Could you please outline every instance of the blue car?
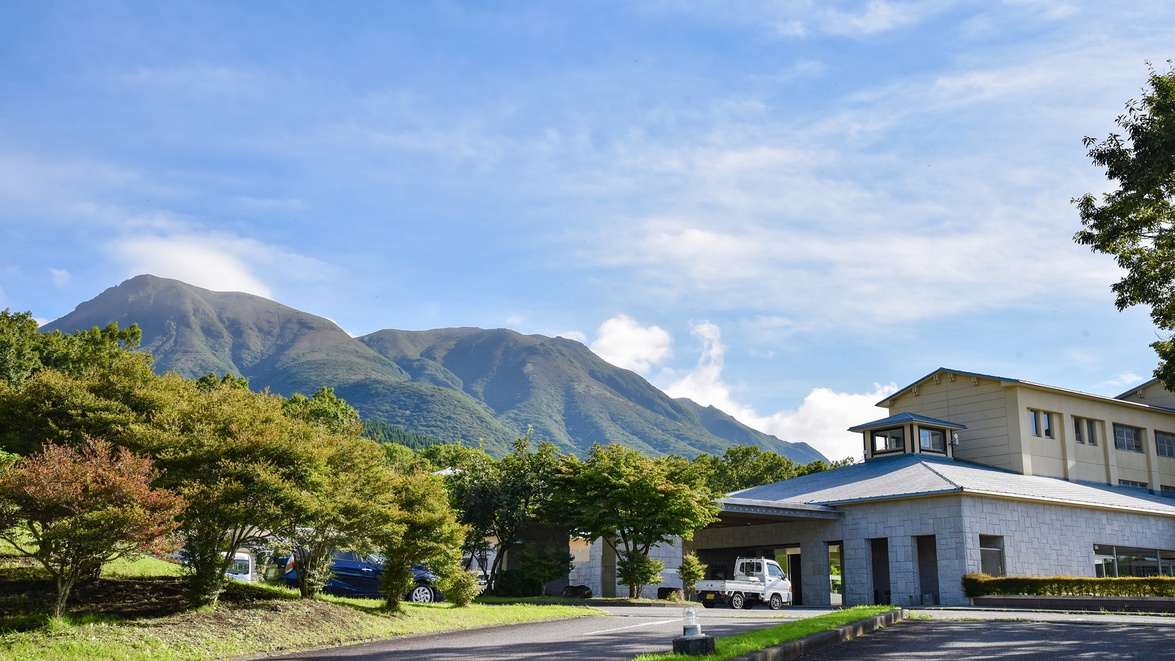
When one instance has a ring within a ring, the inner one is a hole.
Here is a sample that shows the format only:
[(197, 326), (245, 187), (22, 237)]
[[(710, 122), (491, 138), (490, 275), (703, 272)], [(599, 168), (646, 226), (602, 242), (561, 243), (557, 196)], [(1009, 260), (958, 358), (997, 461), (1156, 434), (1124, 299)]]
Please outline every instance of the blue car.
[[(355, 552), (336, 550), (332, 552), (331, 576), (324, 585), (323, 592), (338, 596), (376, 598), (384, 598), (380, 583), (383, 571), (383, 563), (381, 557), (363, 555)], [(412, 567), (415, 585), (403, 598), (414, 603), (428, 603), (444, 600), (436, 586), (437, 578), (421, 565)], [(288, 586), (296, 587), (297, 576), (296, 568), (292, 568), (283, 575)]]

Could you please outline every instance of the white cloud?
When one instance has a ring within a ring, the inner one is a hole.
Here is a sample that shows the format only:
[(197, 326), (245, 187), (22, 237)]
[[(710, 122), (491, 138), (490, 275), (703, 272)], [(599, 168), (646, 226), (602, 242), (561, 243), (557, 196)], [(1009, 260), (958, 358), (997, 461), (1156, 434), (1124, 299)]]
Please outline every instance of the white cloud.
[(831, 460), (849, 457), (860, 458), (863, 453), (861, 436), (845, 431), (852, 426), (885, 417), (888, 412), (875, 406), (877, 402), (897, 390), (896, 384), (876, 385), (871, 393), (839, 393), (827, 388), (813, 388), (796, 410), (782, 411), (762, 416), (749, 406), (737, 402), (722, 377), (725, 349), (718, 326), (707, 322), (693, 325), (692, 334), (703, 343), (701, 355), (694, 370), (666, 388), (665, 392), (675, 398), (686, 397), (704, 406), (713, 406), (751, 427), (789, 442), (806, 442)]
[(71, 280), (71, 276), (68, 270), (60, 269), (50, 268), (50, 277), (53, 284), (59, 289), (68, 286)]
[(1114, 378), (1099, 384), (1098, 389), (1105, 388), (1125, 389), (1149, 379), (1149, 377), (1143, 377), (1131, 372), (1125, 372)]
[(844, 36), (856, 36), (869, 35), (884, 32), (911, 24), (919, 20), (933, 9), (934, 4), (930, 3), (924, 4), (896, 3), (872, 0), (865, 5), (863, 12), (844, 12), (836, 10), (829, 10), (821, 17), (820, 22), (824, 32)]
[(272, 294), (270, 287), (254, 274), (247, 262), (249, 249), (257, 242), (214, 233), (203, 235), (189, 234), (137, 237), (122, 240), (114, 246), (117, 255), (125, 264), (131, 275), (146, 274), (177, 279), (193, 285), (217, 291), (237, 291), (269, 298)]
[(662, 362), (671, 356), (672, 337), (668, 332), (657, 326), (642, 327), (633, 319), (625, 315), (619, 315), (606, 321), (597, 329), (595, 341), (590, 345), (592, 351), (611, 364), (645, 374), (653, 366)]
[(876, 403), (897, 390), (896, 384), (891, 383), (886, 385), (875, 384), (874, 391), (866, 393), (840, 393), (828, 388), (813, 388), (796, 410), (778, 412), (763, 418), (754, 418), (743, 423), (787, 441), (806, 442), (831, 460), (838, 460), (850, 456), (860, 460), (863, 455), (862, 435), (846, 431), (849, 427), (886, 417), (889, 413), (884, 409), (876, 407)]
[(147, 227), (175, 230), (125, 236), (111, 243), (112, 252), (131, 276), (145, 273), (177, 279), (193, 285), (217, 291), (237, 291), (273, 299), (272, 289), (258, 273), (277, 280), (307, 280), (329, 278), (333, 268), (317, 260), (292, 253), (274, 245), (224, 232), (176, 229), (173, 222), (149, 220), (140, 224)]

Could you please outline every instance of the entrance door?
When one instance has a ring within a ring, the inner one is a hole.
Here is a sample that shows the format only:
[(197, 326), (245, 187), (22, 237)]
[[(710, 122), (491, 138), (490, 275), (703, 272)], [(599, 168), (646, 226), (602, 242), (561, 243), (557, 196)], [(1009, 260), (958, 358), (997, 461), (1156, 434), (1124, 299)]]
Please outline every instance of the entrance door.
[(798, 548), (788, 548), (785, 555), (777, 555), (776, 559), (782, 567), (786, 567), (787, 574), (792, 585), (793, 605), (803, 605), (802, 588), (803, 583), (801, 555)]
[(872, 562), (873, 590), (873, 604), (892, 604), (891, 595), (889, 567), (888, 538), (870, 539)]
[(922, 605), (939, 605), (939, 590), (936, 539), (935, 535), (916, 536), (919, 579)]

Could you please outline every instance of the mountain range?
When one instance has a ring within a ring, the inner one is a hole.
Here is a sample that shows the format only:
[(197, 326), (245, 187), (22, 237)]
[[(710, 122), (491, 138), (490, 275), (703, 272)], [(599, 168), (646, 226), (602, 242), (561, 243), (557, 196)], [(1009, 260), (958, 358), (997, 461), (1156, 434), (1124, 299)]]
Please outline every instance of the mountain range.
[(329, 386), (368, 419), (395, 425), (408, 432), (447, 442), (481, 443), (492, 455), (501, 456), (529, 427), (533, 442), (551, 441), (563, 451), (583, 455), (593, 443), (620, 443), (652, 456), (720, 454), (730, 445), (756, 445), (803, 463), (826, 459), (806, 443), (785, 441), (750, 428), (721, 411), (688, 400), (671, 398), (634, 372), (611, 365), (573, 339), (522, 334), (508, 329), (452, 328), (421, 331), (385, 330), (354, 338), (331, 321), (255, 295), (232, 292), (215, 292), (169, 279), (142, 274), (109, 289), (42, 329), (71, 332), (117, 322), (122, 328), (137, 323), (143, 332), (141, 348), (153, 355), (157, 372), (174, 371), (186, 377), (230, 373), (246, 377), (251, 387), (289, 396), (298, 392), (308, 395)]

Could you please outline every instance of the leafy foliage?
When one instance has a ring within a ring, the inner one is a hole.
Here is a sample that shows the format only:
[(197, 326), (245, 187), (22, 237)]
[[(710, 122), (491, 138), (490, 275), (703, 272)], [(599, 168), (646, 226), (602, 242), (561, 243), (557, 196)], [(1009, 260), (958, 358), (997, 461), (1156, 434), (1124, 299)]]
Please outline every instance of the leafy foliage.
[(323, 386), (312, 397), (308, 398), (300, 393), (296, 393), (282, 403), (286, 414), (297, 419), (321, 425), (331, 432), (343, 434), (344, 433), (359, 434), (363, 429), (358, 411), (344, 400), (336, 396), (333, 388)]
[(1117, 183), (1117, 190), (1102, 195), (1100, 200), (1089, 193), (1075, 199), (1083, 227), (1074, 237), (1077, 243), (1090, 246), (1091, 250), (1114, 256), (1118, 265), (1125, 271), (1124, 277), (1112, 286), (1119, 311), (1134, 305), (1149, 305), (1153, 323), (1169, 335), (1151, 344), (1159, 356), (1160, 363), (1154, 374), (1175, 391), (1175, 337), (1169, 333), (1175, 330), (1175, 69), (1161, 74), (1151, 66), (1147, 89), (1139, 101), (1131, 100), (1116, 121), (1126, 135), (1112, 134), (1102, 141), (1086, 136), (1084, 143), (1094, 164), (1105, 168), (1107, 178)]
[[(62, 617), (72, 587), (81, 577), (95, 575), (107, 561), (146, 551), (164, 551), (184, 504), (182, 498), (168, 491), (152, 489), (149, 484), (158, 474), (149, 458), (136, 455), (123, 448), (114, 453), (109, 443), (92, 439), (82, 449), (50, 444), (39, 453), (25, 457), (0, 475), (0, 538), (37, 560), (56, 581), (57, 593), (53, 616)], [(27, 548), (26, 535), (32, 540), (33, 548)]]
[(136, 325), (120, 330), (117, 322), (111, 322), (102, 328), (95, 327), (66, 335), (59, 331), (47, 334), (41, 333), (31, 312), (14, 313), (5, 308), (0, 314), (0, 382), (17, 389), (39, 370), (48, 368), (71, 374), (77, 374), (90, 367), (111, 364), (127, 350), (138, 346), (141, 339), (141, 331)]
[(319, 594), (329, 575), (333, 549), (346, 548), (369, 552), (373, 549), (382, 529), (394, 523), (396, 505), (392, 500), (394, 476), (381, 448), (373, 441), (355, 436), (326, 433), (318, 438), (324, 453), (315, 457), (320, 463), (306, 466), (308, 475), (281, 514), (282, 523), (274, 529), (291, 544), (297, 568), (297, 587), (304, 598)]
[(684, 591), (688, 595), (693, 592), (696, 583), (704, 579), (707, 565), (701, 562), (695, 553), (691, 552), (683, 555), (681, 563), (677, 571), (678, 575), (682, 582)]
[(1050, 577), (996, 577), (980, 574), (968, 574), (962, 578), (965, 595), (971, 598), (989, 595), (1095, 596), (1148, 597), (1175, 598), (1175, 577), (1162, 576), (1146, 577), (1105, 577), (1101, 578), (1060, 576)]
[(198, 604), (215, 604), (224, 585), (225, 575), (236, 551), (251, 540), (261, 540), (264, 533), (283, 524), (287, 510), (298, 506), (326, 452), (317, 428), (285, 416), (280, 396), (249, 392), (227, 384), (205, 391), (187, 381), (178, 380), (166, 409), (154, 418), (145, 433), (145, 447), (166, 471), (160, 482), (179, 491), (188, 502), (180, 530), (186, 538), (185, 555), (192, 572), (190, 578), (192, 598)]
[(461, 565), (461, 549), (469, 530), (458, 522), (440, 479), (430, 474), (396, 475), (390, 490), (391, 501), (394, 505), (390, 519), (374, 536), (374, 545), (386, 558), (381, 580), (388, 607), (394, 611), (399, 610), (401, 594), (411, 589), (413, 582), (412, 566), (419, 564), (427, 567), (439, 577), (442, 591), (459, 585), (463, 575), (468, 573)]
[(723, 494), (781, 481), (850, 464), (854, 459), (849, 458), (829, 464), (820, 460), (801, 465), (784, 456), (752, 446), (736, 446), (728, 447), (721, 457), (702, 455), (694, 458), (693, 465), (701, 474), (712, 492)]
[(573, 556), (566, 546), (538, 543), (523, 546), (520, 553), (519, 564), (519, 570), (525, 578), (541, 585), (542, 596), (547, 596), (546, 583), (567, 576), (572, 568)]
[(459, 512), (460, 521), (470, 527), (472, 544), (468, 551), (478, 555), (478, 546), (488, 537), (496, 540), (496, 554), (488, 577), (489, 590), (494, 590), (506, 553), (517, 541), (522, 531), (536, 522), (550, 502), (553, 476), (559, 461), (554, 445), (541, 443), (535, 452), (530, 451), (529, 437), (522, 437), (515, 442), (514, 451), (496, 462), (483, 453), (467, 453), (449, 483), (454, 508)]
[(652, 566), (639, 558), (647, 558), (652, 546), (677, 536), (691, 540), (694, 532), (717, 519), (717, 508), (702, 478), (685, 459), (677, 456), (649, 458), (636, 451), (617, 444), (605, 446), (594, 445), (585, 461), (572, 456), (564, 457), (555, 476), (555, 509), (575, 534), (586, 539), (604, 538), (617, 552), (619, 562), (631, 570), (627, 574), (631, 596), (638, 596), (640, 587), (654, 580)]

